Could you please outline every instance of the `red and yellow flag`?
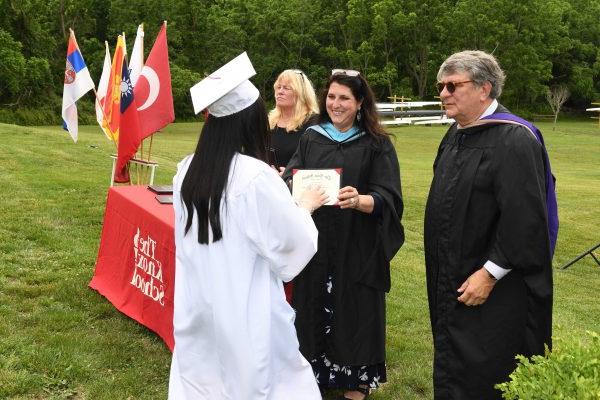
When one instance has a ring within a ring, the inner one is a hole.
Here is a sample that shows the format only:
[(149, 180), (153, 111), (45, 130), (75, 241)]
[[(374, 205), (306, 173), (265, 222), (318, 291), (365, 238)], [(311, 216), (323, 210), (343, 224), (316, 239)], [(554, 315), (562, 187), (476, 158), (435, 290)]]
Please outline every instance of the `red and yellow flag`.
[(119, 134), (120, 114), (121, 89), (122, 71), (125, 53), (125, 43), (123, 37), (119, 34), (113, 58), (106, 95), (104, 98), (102, 106), (104, 115), (103, 122), (103, 127), (112, 140), (118, 142)]

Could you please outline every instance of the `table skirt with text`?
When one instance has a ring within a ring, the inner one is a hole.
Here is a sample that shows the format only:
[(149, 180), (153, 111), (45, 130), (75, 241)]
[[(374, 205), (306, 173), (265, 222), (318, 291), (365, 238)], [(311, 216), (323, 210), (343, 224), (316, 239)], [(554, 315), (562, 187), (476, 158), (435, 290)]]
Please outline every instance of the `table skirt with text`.
[(155, 194), (143, 186), (122, 186), (109, 188), (100, 244), (94, 275), (89, 286), (104, 296), (120, 311), (157, 333), (172, 351), (174, 346), (173, 331), (173, 306), (175, 267), (174, 216), (172, 205), (159, 203), (155, 198)]

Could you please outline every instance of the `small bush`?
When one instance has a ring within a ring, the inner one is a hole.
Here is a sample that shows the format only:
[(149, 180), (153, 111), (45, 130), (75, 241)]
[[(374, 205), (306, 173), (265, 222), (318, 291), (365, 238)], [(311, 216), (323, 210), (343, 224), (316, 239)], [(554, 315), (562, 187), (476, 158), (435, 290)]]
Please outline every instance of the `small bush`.
[(553, 352), (546, 351), (545, 356), (533, 356), (531, 360), (523, 356), (517, 356), (519, 363), (516, 369), (510, 376), (511, 380), (495, 386), (503, 392), (503, 398), (511, 400), (516, 399), (528, 400), (533, 399), (570, 399), (585, 400), (600, 399), (600, 334), (593, 332), (588, 332), (592, 340), (584, 344), (580, 339), (556, 339)]

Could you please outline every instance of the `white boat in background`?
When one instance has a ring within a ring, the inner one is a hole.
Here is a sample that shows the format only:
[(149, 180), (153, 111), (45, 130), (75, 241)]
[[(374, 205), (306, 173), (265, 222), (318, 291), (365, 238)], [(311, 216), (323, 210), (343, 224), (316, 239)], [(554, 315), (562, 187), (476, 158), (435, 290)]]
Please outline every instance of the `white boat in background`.
[(455, 122), (456, 121), (452, 118), (448, 118), (444, 115), (442, 118), (423, 120), (415, 122), (414, 125), (442, 125), (451, 124)]
[(451, 124), (455, 122), (453, 118), (447, 118), (444, 114), (443, 116), (437, 117), (427, 116), (429, 117), (408, 117), (396, 118), (392, 120), (384, 120), (380, 123), (383, 125), (432, 125), (440, 125)]
[(401, 118), (396, 118), (392, 120), (382, 120), (381, 123), (383, 125), (410, 125), (412, 121), (408, 121)]
[(441, 106), (441, 101), (403, 101), (405, 102), (387, 103), (376, 103), (376, 107), (378, 111), (397, 111), (399, 110), (415, 108), (429, 106)]
[[(390, 103), (376, 103), (378, 114), (382, 117), (393, 117), (393, 119), (385, 119), (381, 121), (382, 125), (404, 125), (417, 124), (421, 125), (430, 124), (432, 120), (434, 124), (442, 124), (451, 123), (455, 121), (446, 118), (441, 101), (399, 101)], [(436, 106), (441, 107), (438, 109), (418, 109), (424, 107), (431, 107)]]

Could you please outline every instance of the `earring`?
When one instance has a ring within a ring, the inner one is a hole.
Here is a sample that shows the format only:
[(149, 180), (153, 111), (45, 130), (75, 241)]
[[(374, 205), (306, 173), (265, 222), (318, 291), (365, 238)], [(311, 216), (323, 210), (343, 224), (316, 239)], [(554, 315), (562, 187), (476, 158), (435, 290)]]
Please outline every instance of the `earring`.
[(357, 122), (360, 122), (361, 118), (361, 109), (359, 108), (356, 116)]

